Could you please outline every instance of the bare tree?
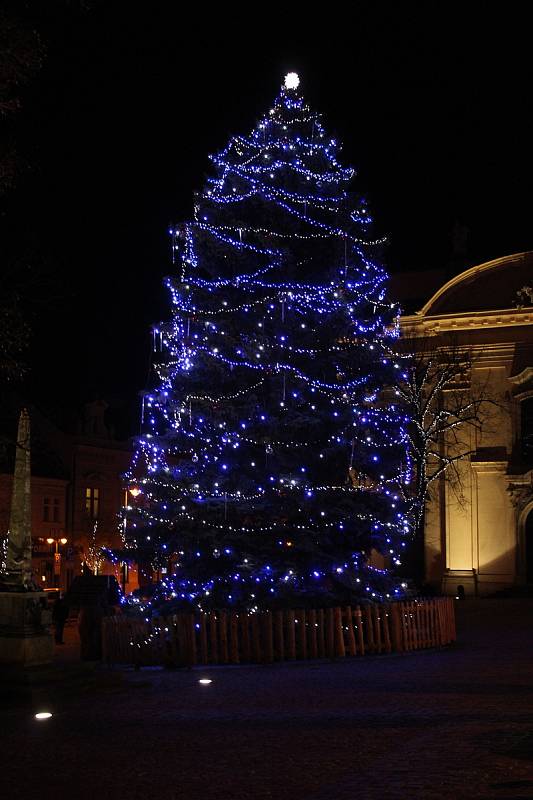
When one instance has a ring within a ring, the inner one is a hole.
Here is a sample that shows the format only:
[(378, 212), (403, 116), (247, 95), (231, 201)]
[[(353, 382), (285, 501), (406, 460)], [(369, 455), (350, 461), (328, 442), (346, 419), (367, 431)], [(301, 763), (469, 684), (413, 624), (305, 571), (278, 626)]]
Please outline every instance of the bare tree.
[(0, 196), (12, 188), (25, 163), (16, 146), (16, 134), (12, 125), (22, 105), (22, 89), (35, 75), (42, 65), (43, 47), (39, 36), (25, 18), (24, 4), (9, 3), (0, 10), (0, 118), (2, 122), (2, 134), (0, 138)]
[(465, 345), (459, 345), (454, 338), (434, 338), (407, 336), (399, 339), (396, 356), (401, 360), (401, 378), (395, 391), (408, 420), (406, 427), (410, 478), (406, 488), (417, 538), (423, 538), (424, 509), (432, 494), (436, 482), (445, 477), (460, 502), (464, 502), (461, 474), (458, 464), (476, 451), (471, 442), (478, 440), (483, 428), (489, 424), (492, 410), (498, 401), (491, 395), (488, 375), (482, 384), (472, 384), (471, 377), (475, 361), (471, 348)]
[(46, 18), (61, 20), (74, 13), (81, 17), (96, 4), (96, 0), (51, 0), (46, 4), (30, 0), (8, 0), (0, 6), (0, 256), (2, 266), (2, 280), (0, 284), (0, 383), (21, 381), (28, 369), (25, 359), (30, 345), (30, 305), (36, 313), (45, 300), (48, 305), (52, 299), (50, 289), (60, 289), (51, 285), (41, 255), (29, 248), (26, 239), (12, 234), (13, 212), (10, 203), (20, 178), (30, 170), (30, 163), (19, 146), (20, 137), (19, 114), (25, 103), (25, 91), (41, 70), (46, 57), (46, 33), (42, 34), (38, 28), (50, 29), (50, 22), (45, 25)]
[(21, 266), (19, 259), (13, 259), (6, 244), (6, 235), (10, 228), (5, 206), (6, 196), (25, 166), (25, 162), (17, 150), (15, 121), (22, 104), (22, 89), (35, 75), (42, 65), (43, 49), (39, 36), (25, 18), (26, 7), (22, 4), (8, 3), (0, 12), (0, 119), (2, 123), (2, 133), (0, 137), (0, 189), (2, 225), (0, 230), (3, 268), (3, 278), (0, 290), (0, 378), (1, 382), (20, 380), (27, 368), (22, 358), (29, 345), (29, 327), (22, 300), (27, 292), (28, 272), (26, 265)]

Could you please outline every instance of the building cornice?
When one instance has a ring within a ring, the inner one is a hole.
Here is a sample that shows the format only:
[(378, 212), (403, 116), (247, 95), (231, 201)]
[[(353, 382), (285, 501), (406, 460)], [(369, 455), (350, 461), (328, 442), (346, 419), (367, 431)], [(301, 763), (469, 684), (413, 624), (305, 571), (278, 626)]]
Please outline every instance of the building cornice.
[(528, 307), (487, 311), (447, 313), (448, 314), (426, 316), (419, 313), (400, 317), (399, 321), (402, 332), (417, 335), (432, 336), (444, 332), (464, 330), (479, 330), (485, 328), (528, 326), (533, 324), (533, 307)]
[(506, 472), (508, 465), (508, 460), (502, 461), (491, 461), (471, 460), (470, 465), (473, 471), (478, 473), (497, 472)]

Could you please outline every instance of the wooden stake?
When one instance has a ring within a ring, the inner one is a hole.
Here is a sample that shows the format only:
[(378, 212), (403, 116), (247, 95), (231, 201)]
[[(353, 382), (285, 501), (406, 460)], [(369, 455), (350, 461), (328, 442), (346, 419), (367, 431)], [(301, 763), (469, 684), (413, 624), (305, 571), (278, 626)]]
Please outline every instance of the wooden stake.
[(261, 663), (262, 659), (259, 620), (259, 616), (257, 612), (250, 616), (251, 630), (252, 659), (255, 663)]
[(372, 613), (371, 607), (368, 604), (363, 607), (363, 616), (364, 630), (367, 648), (368, 651), (373, 653), (375, 649)]
[(231, 612), (230, 617), (230, 663), (235, 664), (240, 663), (239, 652), (238, 621), (239, 623), (238, 614), (235, 612)]
[(207, 633), (207, 623), (206, 616), (203, 612), (199, 616), (199, 623), (200, 627), (199, 632), (199, 663), (204, 664), (204, 665), (208, 663), (208, 656)]
[(317, 619), (317, 614), (316, 610), (309, 610), (307, 613), (309, 640), (309, 658), (316, 659), (318, 655)]
[(197, 661), (196, 644), (196, 632), (194, 615), (191, 613), (185, 615), (184, 622), (185, 626), (186, 664), (189, 667), (196, 665)]
[(296, 617), (297, 621), (296, 628), (298, 647), (298, 658), (303, 660), (307, 659), (307, 637), (306, 614), (305, 610), (301, 609), (296, 611)]
[(250, 616), (248, 612), (242, 612), (239, 617), (241, 634), (241, 659), (245, 662), (250, 662), (251, 660), (250, 631), (249, 630)]
[(318, 625), (317, 629), (318, 645), (318, 658), (326, 658), (325, 629), (325, 616), (324, 609), (319, 609), (317, 612), (317, 621)]
[(285, 659), (284, 639), (283, 622), (283, 611), (277, 609), (274, 613), (274, 634), (275, 654), (276, 660), (281, 661)]
[(391, 623), (390, 610), (390, 606), (386, 604), (380, 606), (380, 613), (382, 625), (384, 645), (385, 652), (390, 653), (392, 649), (391, 644), (390, 621)]
[(227, 611), (219, 611), (218, 616), (219, 649), (220, 660), (222, 664), (227, 664), (229, 660), (228, 647), (227, 617)]
[(374, 605), (372, 608), (372, 614), (374, 621), (374, 634), (375, 645), (378, 653), (382, 652), (381, 620), (381, 612), (382, 606)]
[(355, 636), (354, 631), (352, 614), (352, 610), (351, 606), (347, 606), (344, 610), (344, 620), (346, 629), (346, 633), (347, 651), (350, 656), (355, 656), (357, 652)]
[(333, 659), (335, 656), (335, 633), (334, 628), (335, 624), (334, 615), (334, 608), (326, 608), (326, 649), (327, 657)]
[(356, 635), (358, 650), (360, 655), (365, 655), (365, 648), (363, 626), (363, 621), (361, 609), (357, 604), (354, 616), (356, 620)]
[(290, 660), (294, 660), (296, 657), (295, 630), (295, 612), (291, 610), (287, 610), (285, 613), (287, 657)]
[(455, 642), (457, 638), (456, 630), (455, 615), (455, 609), (454, 600), (452, 596), (449, 599), (450, 610), (451, 628), (451, 642)]
[(262, 615), (263, 643), (263, 656), (262, 661), (265, 663), (272, 663), (274, 659), (273, 642), (272, 611), (267, 611)]
[(334, 651), (335, 657), (345, 657), (345, 651), (344, 634), (342, 616), (342, 609), (339, 607), (335, 607), (334, 612)]
[(216, 612), (212, 611), (209, 614), (209, 629), (210, 649), (211, 651), (210, 656), (210, 663), (217, 664), (219, 663), (219, 650), (218, 646), (217, 623), (217, 619)]

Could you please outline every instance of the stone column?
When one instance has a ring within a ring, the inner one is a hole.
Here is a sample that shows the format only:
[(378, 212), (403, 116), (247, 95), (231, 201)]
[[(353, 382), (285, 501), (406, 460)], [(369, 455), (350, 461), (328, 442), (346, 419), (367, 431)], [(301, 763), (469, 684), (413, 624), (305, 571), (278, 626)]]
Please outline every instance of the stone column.
[(6, 565), (6, 572), (2, 580), (4, 590), (25, 591), (38, 588), (33, 584), (31, 570), (31, 553), (32, 549), (31, 530), (31, 476), (30, 453), (30, 421), (28, 411), (24, 408), (20, 415), (17, 439), (11, 507), (8, 534), (8, 541)]
[(53, 641), (49, 630), (51, 615), (47, 605), (47, 595), (33, 582), (31, 570), (31, 479), (30, 456), (30, 421), (28, 412), (24, 409), (21, 413), (19, 422), (8, 539), (8, 544), (5, 573), (0, 574), (0, 664), (13, 664), (25, 666), (49, 663), (53, 656)]

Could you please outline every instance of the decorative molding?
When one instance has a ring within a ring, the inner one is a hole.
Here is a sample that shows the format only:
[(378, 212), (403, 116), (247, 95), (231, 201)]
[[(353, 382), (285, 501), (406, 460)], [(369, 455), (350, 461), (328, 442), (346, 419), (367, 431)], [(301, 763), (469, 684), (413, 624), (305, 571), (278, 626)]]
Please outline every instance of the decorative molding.
[(533, 381), (533, 367), (527, 367), (519, 373), (515, 375), (509, 376), (509, 381), (518, 386), (525, 385)]
[[(491, 270), (503, 265), (507, 265), (522, 261), (526, 258), (527, 252), (524, 252), (498, 258), (470, 268), (454, 277), (438, 290), (430, 299), (418, 313), (419, 316), (428, 316), (428, 312), (438, 299), (444, 295), (447, 291), (465, 281), (486, 271)], [(529, 312), (531, 315), (531, 308)]]
[(400, 317), (400, 326), (404, 332), (415, 334), (418, 330), (423, 331), (418, 335), (425, 336), (434, 336), (444, 332), (448, 333), (463, 330), (479, 330), (486, 328), (528, 326), (533, 324), (533, 308), (520, 308), (473, 312), (459, 312), (436, 315), (423, 315), (422, 310), (416, 314)]
[(507, 492), (509, 493), (513, 507), (520, 512), (525, 506), (533, 500), (533, 468), (527, 472), (521, 475), (516, 475), (506, 476), (507, 484)]

